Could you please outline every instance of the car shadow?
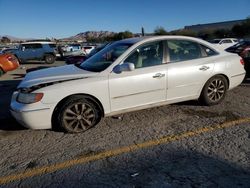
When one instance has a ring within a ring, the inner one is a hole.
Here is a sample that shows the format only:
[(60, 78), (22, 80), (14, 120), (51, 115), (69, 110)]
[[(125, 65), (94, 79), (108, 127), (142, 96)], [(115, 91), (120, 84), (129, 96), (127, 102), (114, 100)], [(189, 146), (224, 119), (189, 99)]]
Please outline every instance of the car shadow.
[(0, 119), (1, 124), (0, 125), (0, 130), (3, 131), (16, 131), (23, 130), (27, 129), (25, 128), (18, 123), (14, 118), (10, 117), (4, 119)]
[(38, 66), (38, 67), (26, 69), (26, 72), (29, 73), (30, 72), (39, 70), (48, 68), (52, 68), (54, 66)]
[[(0, 120), (5, 119), (7, 118), (7, 119), (11, 117), (9, 110), (9, 108), (11, 100), (12, 94), (16, 89), (17, 86), (20, 82), (20, 80), (0, 80), (0, 108)], [(2, 125), (4, 124), (0, 121), (0, 125)]]
[(43, 61), (24, 61), (26, 62), (21, 62), (21, 65), (36, 65), (43, 64), (44, 66), (45, 62)]
[[(213, 157), (217, 155), (208, 154), (206, 155), (197, 151), (195, 147), (190, 146), (186, 150), (182, 147), (178, 147), (178, 149), (174, 149), (165, 145), (146, 149), (142, 149), (132, 152), (107, 158), (93, 162), (64, 169), (53, 173), (53, 183), (56, 183), (57, 187), (134, 187), (138, 188), (145, 187), (225, 187), (249, 187), (250, 183), (250, 171), (236, 165), (218, 157)], [(21, 185), (24, 187), (36, 187), (41, 184), (52, 183), (51, 175), (45, 175), (22, 180)], [(89, 153), (97, 153), (99, 152), (87, 151), (75, 157), (80, 159), (85, 157), (89, 157)], [(21, 182), (14, 182), (9, 185), (14, 187)], [(36, 168), (36, 165), (29, 168), (30, 169)]]
[(26, 74), (11, 74), (13, 77), (14, 75), (13, 79), (17, 79), (24, 78)]

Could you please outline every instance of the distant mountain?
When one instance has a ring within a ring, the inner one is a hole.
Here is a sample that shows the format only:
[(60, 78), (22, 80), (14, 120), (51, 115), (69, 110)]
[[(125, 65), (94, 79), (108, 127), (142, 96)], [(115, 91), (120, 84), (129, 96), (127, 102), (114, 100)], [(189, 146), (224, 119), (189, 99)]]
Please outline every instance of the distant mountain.
[(3, 37), (7, 37), (8, 38), (12, 41), (23, 41), (30, 40), (33, 38), (20, 38), (8, 35), (3, 35), (1, 36), (0, 34), (0, 39)]
[(85, 31), (87, 32), (82, 32), (74, 36), (73, 36), (66, 38), (62, 39), (65, 40), (77, 40), (86, 41), (86, 39), (93, 38), (102, 38), (112, 36), (116, 33), (108, 31), (107, 31)]

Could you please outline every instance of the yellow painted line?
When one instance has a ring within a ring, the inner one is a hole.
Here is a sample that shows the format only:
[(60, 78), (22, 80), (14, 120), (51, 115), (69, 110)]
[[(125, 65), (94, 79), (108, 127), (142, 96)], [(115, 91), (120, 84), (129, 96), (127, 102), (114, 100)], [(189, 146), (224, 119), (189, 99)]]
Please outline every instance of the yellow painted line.
[(19, 173), (6, 176), (0, 177), (0, 184), (5, 184), (9, 183), (13, 181), (20, 180), (48, 173), (50, 173), (67, 168), (73, 166), (80, 164), (82, 164), (93, 161), (99, 160), (110, 157), (116, 156), (121, 154), (130, 152), (135, 151), (140, 149), (168, 143), (190, 137), (199, 135), (203, 133), (211, 132), (212, 131), (226, 128), (231, 127), (242, 124), (243, 123), (248, 123), (250, 122), (250, 118), (242, 118), (244, 119), (234, 120), (236, 121), (227, 122), (209, 127), (206, 127), (182, 133), (177, 135), (167, 136), (159, 139), (147, 141), (142, 143), (128, 146), (120, 148), (102, 152), (89, 156), (83, 156), (79, 158), (74, 159), (51, 165), (36, 168), (24, 171), (24, 172)]

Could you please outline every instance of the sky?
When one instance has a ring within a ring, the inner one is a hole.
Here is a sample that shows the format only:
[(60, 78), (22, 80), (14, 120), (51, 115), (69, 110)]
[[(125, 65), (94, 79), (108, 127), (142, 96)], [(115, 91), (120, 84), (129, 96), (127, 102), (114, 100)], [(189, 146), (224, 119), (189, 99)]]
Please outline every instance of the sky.
[(0, 0), (0, 12), (1, 16), (0, 35), (8, 35), (23, 38), (49, 38), (53, 37), (57, 38), (61, 38), (73, 36), (81, 32), (90, 31), (108, 31), (119, 32), (128, 30), (134, 33), (140, 33), (143, 26), (146, 33), (153, 32), (157, 26), (162, 26), (168, 31), (182, 28), (187, 25), (199, 24), (244, 19), (250, 16), (250, 0)]

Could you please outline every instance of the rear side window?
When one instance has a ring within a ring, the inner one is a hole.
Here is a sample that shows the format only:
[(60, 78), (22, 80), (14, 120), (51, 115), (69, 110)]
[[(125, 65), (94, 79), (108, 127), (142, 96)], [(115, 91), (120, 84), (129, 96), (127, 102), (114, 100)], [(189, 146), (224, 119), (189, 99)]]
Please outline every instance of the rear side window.
[(168, 50), (169, 54), (169, 58), (170, 62), (174, 62), (185, 61), (200, 58), (202, 57), (201, 49), (199, 44), (195, 42), (184, 40), (171, 40), (167, 41)]
[(207, 57), (215, 55), (219, 54), (218, 53), (210, 48), (206, 46), (201, 45), (202, 51), (203, 56)]
[(232, 43), (232, 41), (230, 40), (223, 40), (221, 43), (221, 44)]
[(85, 50), (92, 49), (94, 47), (84, 47)]
[(34, 49), (38, 49), (42, 48), (42, 44), (36, 43), (38, 44), (33, 44), (32, 47)]

